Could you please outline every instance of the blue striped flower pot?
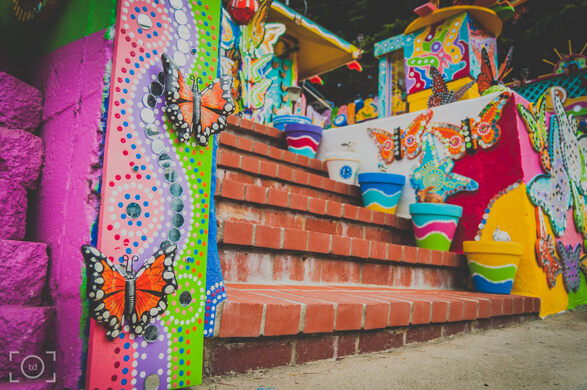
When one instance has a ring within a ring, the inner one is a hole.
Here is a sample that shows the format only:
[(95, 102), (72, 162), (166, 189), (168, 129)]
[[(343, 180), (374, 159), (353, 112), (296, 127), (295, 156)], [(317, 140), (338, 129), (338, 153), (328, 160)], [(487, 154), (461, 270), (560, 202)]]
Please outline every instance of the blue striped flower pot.
[(414, 203), (409, 205), (409, 211), (412, 217), (412, 223), (417, 246), (420, 248), (449, 251), (455, 232), (463, 210), (461, 206), (442, 203)]
[(463, 241), (463, 252), (466, 254), (470, 272), (476, 291), (487, 293), (510, 294), (521, 257), (524, 251), (524, 246), (516, 242), (490, 241)]
[(405, 176), (397, 174), (378, 172), (373, 172), (369, 173), (362, 173), (358, 175), (358, 180), (360, 185), (362, 196), (364, 207), (374, 210), (394, 214), (398, 205), (402, 190), (405, 183)]
[(294, 153), (303, 155), (313, 159), (316, 154), (318, 146), (322, 137), (322, 127), (317, 125), (307, 124), (296, 124), (287, 124), (284, 131), (289, 151)]

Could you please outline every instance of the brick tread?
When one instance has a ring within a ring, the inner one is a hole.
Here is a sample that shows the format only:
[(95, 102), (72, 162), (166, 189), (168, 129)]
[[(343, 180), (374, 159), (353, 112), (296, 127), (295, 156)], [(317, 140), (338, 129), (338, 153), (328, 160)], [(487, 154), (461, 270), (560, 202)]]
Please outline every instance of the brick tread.
[(309, 172), (307, 168), (297, 167), (293, 167), (283, 162), (274, 162), (269, 159), (253, 155), (243, 154), (236, 151), (225, 149), (218, 150), (218, 167), (231, 171), (235, 171), (242, 172), (255, 178), (262, 178), (280, 183), (302, 187), (325, 193), (330, 193), (348, 198), (352, 201), (360, 200), (360, 191), (358, 186), (343, 183), (335, 181), (321, 175)]
[[(322, 216), (326, 216), (332, 219), (347, 220), (385, 227), (390, 227), (411, 232), (412, 228), (410, 219), (400, 217), (389, 213), (385, 213), (333, 200), (326, 200), (278, 189), (264, 187), (228, 179), (219, 181), (216, 190), (216, 196), (236, 201), (242, 204), (248, 203), (266, 206), (270, 206)], [(275, 199), (287, 199), (284, 204), (279, 204)]]
[(306, 253), (313, 253), (335, 255), (364, 259), (410, 263), (429, 266), (462, 267), (466, 264), (464, 255), (445, 251), (439, 251), (358, 238), (352, 238), (298, 229), (267, 226), (248, 221), (238, 220), (228, 220), (221, 223), (218, 230), (218, 241), (224, 244), (289, 251), (300, 251)]
[(401, 261), (401, 246), (398, 261), (376, 262), (366, 259), (352, 258), (348, 256), (337, 258), (330, 255), (308, 254), (304, 252), (271, 251), (243, 250), (239, 247), (222, 246), (219, 251), (220, 262), (223, 272), (224, 279), (228, 282), (257, 283), (296, 283), (302, 285), (310, 283), (351, 283), (363, 285), (373, 285), (397, 288), (446, 289), (454, 290), (464, 287), (466, 278), (466, 271), (464, 267), (441, 267), (421, 266), (413, 263)]
[(278, 336), (339, 331), (381, 329), (392, 327), (421, 325), (468, 321), (505, 316), (538, 313), (540, 308), (540, 298), (512, 295), (488, 294), (464, 291), (396, 289), (374, 286), (336, 285), (263, 285), (227, 283), (228, 298), (217, 310), (217, 321), (214, 335), (223, 338), (238, 337)]
[(232, 115), (227, 118), (227, 123), (229, 128), (245, 133), (249, 133), (253, 134), (257, 136), (261, 136), (276, 140), (280, 140), (284, 137), (281, 131), (273, 127), (266, 125), (254, 122), (248, 119), (240, 117), (236, 115)]
[[(229, 148), (237, 150), (242, 153), (252, 154), (264, 157), (274, 161), (282, 162), (286, 162), (292, 165), (296, 165), (314, 171), (323, 176), (327, 176), (327, 168), (326, 163), (320, 160), (311, 158), (282, 149), (268, 144), (262, 140), (253, 140), (245, 136), (241, 136), (228, 132), (222, 132), (219, 137), (219, 142), (221, 149)], [(283, 137), (281, 134), (280, 141)]]

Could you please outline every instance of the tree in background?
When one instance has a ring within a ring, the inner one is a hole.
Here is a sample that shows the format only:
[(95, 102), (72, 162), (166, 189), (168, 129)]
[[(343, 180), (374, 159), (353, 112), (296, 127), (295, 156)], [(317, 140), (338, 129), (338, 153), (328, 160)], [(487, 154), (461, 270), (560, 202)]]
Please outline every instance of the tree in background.
[[(339, 105), (348, 103), (359, 97), (366, 98), (377, 95), (378, 62), (373, 55), (373, 46), (377, 42), (402, 33), (410, 22), (416, 17), (412, 10), (426, 1), (424, 0), (307, 0), (306, 16), (342, 38), (362, 48), (365, 52), (360, 60), (364, 72), (356, 72), (341, 68), (321, 76), (325, 85), (315, 87), (328, 99)], [(498, 40), (499, 60), (505, 58), (508, 48), (514, 46), (513, 66), (514, 70), (506, 81), (511, 81), (522, 68), (529, 68), (529, 80), (552, 71), (552, 66), (541, 61), (544, 57), (555, 63), (558, 59), (552, 48), (557, 48), (561, 54), (568, 52), (568, 39), (573, 41), (575, 51), (580, 51), (587, 40), (585, 25), (587, 21), (587, 0), (528, 0), (526, 4), (528, 11), (514, 24), (511, 20), (504, 23), (504, 29)], [(290, 7), (301, 13), (306, 9), (302, 0), (291, 0)], [(442, 1), (441, 6), (448, 6), (451, 2)]]

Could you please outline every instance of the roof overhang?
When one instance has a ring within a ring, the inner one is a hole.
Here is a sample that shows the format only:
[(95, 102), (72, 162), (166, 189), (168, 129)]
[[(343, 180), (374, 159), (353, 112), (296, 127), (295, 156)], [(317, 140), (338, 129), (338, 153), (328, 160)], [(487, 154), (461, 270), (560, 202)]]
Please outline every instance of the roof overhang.
[(408, 25), (403, 34), (409, 34), (423, 28), (443, 21), (453, 16), (464, 12), (468, 13), (496, 38), (500, 35), (503, 27), (503, 22), (495, 12), (489, 8), (476, 6), (454, 6), (450, 7), (441, 8), (425, 16), (418, 18)]
[(357, 60), (362, 55), (362, 50), (344, 40), (282, 4), (273, 0), (266, 22), (277, 23), (283, 23), (286, 28), (286, 34), (293, 36), (298, 40), (300, 49), (298, 53), (298, 74), (299, 80), (304, 80), (327, 72)]

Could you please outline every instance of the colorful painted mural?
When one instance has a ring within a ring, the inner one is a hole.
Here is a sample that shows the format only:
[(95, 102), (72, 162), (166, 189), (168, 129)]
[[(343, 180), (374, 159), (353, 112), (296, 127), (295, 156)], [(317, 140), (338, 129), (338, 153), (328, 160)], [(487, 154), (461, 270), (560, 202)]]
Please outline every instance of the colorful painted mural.
[[(178, 70), (165, 72), (161, 58), (166, 52), (184, 75), (198, 75), (192, 80), (202, 91), (202, 133), (206, 129), (204, 107), (209, 92), (203, 88), (217, 77), (221, 6), (173, 1), (165, 4), (137, 2), (131, 5), (119, 4), (111, 89), (106, 135), (102, 201), (97, 246), (107, 259), (98, 264), (116, 267), (126, 260), (126, 274), (136, 273), (136, 302), (142, 302), (138, 318), (144, 310), (145, 321), (131, 330), (121, 324), (121, 314), (117, 314), (115, 295), (109, 295), (109, 300), (91, 305), (97, 310), (104, 305), (108, 311), (101, 311), (101, 319), (112, 325), (110, 318), (118, 318), (118, 328), (107, 336), (103, 327), (93, 321), (90, 329), (87, 388), (102, 388), (128, 386), (142, 388), (155, 381), (169, 388), (177, 388), (200, 383), (201, 377), (203, 336), (206, 305), (206, 269), (207, 263), (212, 151), (213, 147), (200, 137), (191, 140), (191, 129), (180, 142), (165, 114), (164, 92), (174, 94), (188, 93), (170, 91), (166, 81), (182, 83)], [(150, 284), (159, 278), (166, 282), (160, 288), (169, 298), (153, 301), (139, 286), (150, 273)], [(98, 296), (100, 289), (94, 290), (97, 280), (88, 276), (88, 288)], [(160, 248), (167, 255), (150, 257)], [(166, 269), (154, 268), (158, 261), (162, 261)], [(173, 118), (180, 113), (170, 111), (166, 114)], [(175, 71), (175, 79), (168, 80)]]
[[(552, 105), (559, 108), (554, 115), (542, 112), (540, 107), (532, 106), (511, 90), (417, 112), (324, 131), (318, 157), (324, 155), (341, 143), (353, 142), (361, 158), (359, 173), (383, 170), (408, 178), (395, 213), (409, 218), (408, 207), (416, 202), (416, 192), (431, 185), (443, 189), (449, 184), (452, 172), (477, 184), (470, 188), (463, 182), (460, 189), (473, 190), (452, 193), (446, 202), (463, 207), (462, 216), (453, 241), (452, 250), (460, 250), (464, 240), (479, 241), (492, 241), (494, 231), (498, 228), (508, 233), (513, 241), (523, 246), (511, 293), (541, 297), (541, 315), (556, 313), (587, 302), (587, 287), (583, 273), (579, 270), (584, 259), (584, 183), (585, 161), (583, 139), (578, 133), (575, 124), (565, 112), (559, 98), (554, 94)], [(542, 167), (551, 161), (550, 172)], [(448, 189), (440, 191), (440, 195), (451, 193)], [(443, 130), (452, 129), (451, 136)]]
[(432, 87), (432, 78), (429, 71), (431, 66), (435, 66), (446, 80), (456, 80), (469, 75), (469, 54), (468, 31), (469, 17), (464, 13), (437, 24), (431, 25), (413, 34), (413, 38), (404, 49), (404, 53), (406, 60), (406, 88), (408, 95)]
[[(247, 23), (237, 23), (228, 11), (223, 11), (222, 21), (221, 62), (224, 74), (232, 74), (237, 81), (233, 89), (233, 94), (237, 103), (237, 113), (258, 123), (271, 124), (276, 116), (291, 115), (304, 115), (309, 117), (306, 111), (306, 101), (303, 95), (299, 101), (292, 101), (287, 89), (297, 88), (302, 79), (309, 79), (333, 68), (332, 60), (328, 55), (338, 56), (334, 68), (350, 62), (360, 56), (360, 50), (342, 40), (294, 11), (275, 1), (269, 0), (261, 0), (258, 9)], [(311, 51), (316, 42), (320, 43), (319, 50)], [(329, 68), (324, 68), (327, 63)]]

